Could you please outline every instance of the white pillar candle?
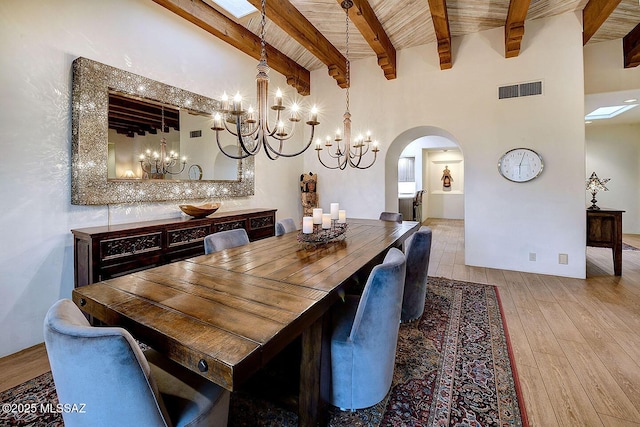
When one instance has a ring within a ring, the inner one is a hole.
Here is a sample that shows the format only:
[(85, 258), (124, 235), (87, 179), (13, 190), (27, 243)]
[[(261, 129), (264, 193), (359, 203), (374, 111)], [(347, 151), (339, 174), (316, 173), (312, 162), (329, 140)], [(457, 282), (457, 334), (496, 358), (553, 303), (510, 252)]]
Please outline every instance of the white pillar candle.
[(331, 214), (322, 214), (322, 228), (325, 229), (330, 229), (331, 227)]
[(313, 224), (320, 224), (322, 223), (322, 219), (323, 211), (321, 208), (314, 208), (313, 211)]
[(331, 215), (331, 219), (336, 219), (336, 221), (339, 217), (339, 204), (337, 203), (331, 203), (330, 208)]
[(305, 234), (309, 234), (313, 233), (313, 217), (303, 217), (303, 233)]
[(338, 223), (346, 223), (346, 210), (339, 210), (339, 214)]

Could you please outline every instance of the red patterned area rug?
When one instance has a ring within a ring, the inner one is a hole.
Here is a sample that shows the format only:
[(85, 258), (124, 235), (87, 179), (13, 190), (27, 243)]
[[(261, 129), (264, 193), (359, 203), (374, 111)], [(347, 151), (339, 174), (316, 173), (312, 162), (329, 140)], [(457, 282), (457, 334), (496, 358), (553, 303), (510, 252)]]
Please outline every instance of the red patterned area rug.
[[(329, 407), (328, 425), (334, 427), (373, 426), (377, 427), (466, 426), (480, 427), (487, 426), (528, 426), (515, 369), (513, 365), (508, 335), (503, 320), (498, 292), (493, 286), (430, 277), (425, 311), (420, 321), (401, 325), (392, 389), (384, 400), (373, 407), (353, 412), (345, 412)], [(0, 394), (3, 410), (0, 414), (0, 426), (63, 426), (58, 414), (24, 413), (19, 414), (4, 410), (5, 405), (58, 403), (50, 373), (46, 373), (35, 379)], [(272, 399), (265, 398), (246, 392), (233, 393), (230, 411), (229, 426), (297, 426), (297, 416), (292, 405), (272, 403)]]

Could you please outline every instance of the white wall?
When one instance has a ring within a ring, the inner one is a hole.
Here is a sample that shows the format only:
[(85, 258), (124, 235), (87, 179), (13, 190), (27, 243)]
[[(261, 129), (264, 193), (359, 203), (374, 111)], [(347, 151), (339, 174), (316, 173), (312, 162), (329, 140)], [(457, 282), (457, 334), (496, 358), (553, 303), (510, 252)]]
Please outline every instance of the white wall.
[[(71, 89), (71, 63), (76, 57), (82, 56), (203, 95), (218, 98), (224, 90), (254, 96), (257, 61), (239, 52), (150, 0), (59, 0), (55, 1), (0, 1), (0, 111), (0, 145), (4, 160), (0, 172), (0, 198), (3, 202), (0, 223), (0, 322), (4, 330), (0, 337), (0, 357), (43, 341), (42, 324), (47, 309), (59, 298), (70, 297), (73, 286), (73, 254), (71, 229), (181, 215), (176, 203), (99, 206), (74, 206), (70, 205)], [(223, 201), (221, 211), (253, 207), (278, 208), (278, 217), (301, 217), (298, 181), (303, 163), (301, 158), (268, 161), (263, 153), (256, 161), (256, 196)], [(293, 94), (282, 76), (271, 71), (272, 88), (278, 86)]]
[[(626, 210), (623, 216), (623, 233), (640, 234), (640, 188), (638, 184), (640, 180), (640, 124), (630, 125), (596, 126), (586, 126), (586, 177), (595, 171), (599, 178), (608, 178), (612, 179), (605, 185), (609, 191), (596, 193), (597, 206), (602, 207)], [(591, 205), (591, 194), (585, 190), (586, 206)]]
[[(465, 161), (465, 262), (471, 265), (580, 277), (585, 276), (585, 260), (583, 80), (582, 34), (580, 18), (573, 13), (528, 22), (520, 55), (516, 58), (504, 59), (504, 27), (453, 39), (453, 69), (440, 71), (436, 46), (432, 44), (398, 51), (398, 78), (389, 82), (385, 79), (374, 58), (353, 62), (352, 70), (351, 109), (353, 126), (369, 127), (381, 142), (381, 157), (389, 157), (365, 171), (330, 171), (316, 166), (312, 152), (305, 156), (305, 168), (313, 168), (320, 176), (319, 194), (323, 201), (338, 201), (352, 214), (373, 218), (386, 208), (396, 206), (397, 168), (391, 172), (402, 149), (426, 130), (448, 137), (460, 145)], [(535, 181), (523, 184), (508, 182), (499, 175), (496, 168), (498, 159), (506, 150), (521, 146), (533, 148), (546, 160), (545, 172)], [(329, 110), (322, 119), (333, 129), (341, 120), (344, 93), (322, 69), (313, 73), (314, 93), (323, 95), (322, 106)], [(543, 96), (497, 101), (498, 85), (544, 79), (545, 92)], [(558, 252), (569, 254), (569, 265), (558, 265)], [(528, 261), (529, 252), (537, 252), (537, 262)]]

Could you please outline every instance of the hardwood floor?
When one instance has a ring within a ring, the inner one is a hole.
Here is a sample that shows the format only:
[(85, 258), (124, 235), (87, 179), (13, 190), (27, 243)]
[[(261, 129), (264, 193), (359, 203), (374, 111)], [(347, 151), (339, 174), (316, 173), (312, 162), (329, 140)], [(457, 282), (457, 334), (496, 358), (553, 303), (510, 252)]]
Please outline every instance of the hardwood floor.
[[(611, 249), (587, 247), (587, 279), (583, 280), (528, 273), (464, 266), (464, 221), (430, 219), (424, 222), (433, 229), (433, 242), (428, 275), (489, 284), (498, 286), (530, 425), (543, 427), (592, 426), (640, 426), (640, 251), (623, 250), (623, 276), (614, 277)], [(640, 249), (640, 235), (624, 235), (624, 242)]]
[(9, 389), (49, 371), (50, 367), (46, 351), (44, 344), (39, 344), (0, 359), (0, 392)]
[[(499, 290), (530, 425), (545, 427), (602, 426), (611, 427), (640, 426), (640, 251), (623, 250), (623, 277), (614, 277), (611, 249), (587, 248), (587, 280), (466, 266), (464, 262), (464, 221), (431, 219), (424, 222), (433, 229), (433, 241), (428, 275), (496, 285)], [(7, 389), (47, 370), (46, 354), (40, 346), (0, 359), (0, 390)], [(624, 235), (624, 242), (640, 249), (640, 235)]]

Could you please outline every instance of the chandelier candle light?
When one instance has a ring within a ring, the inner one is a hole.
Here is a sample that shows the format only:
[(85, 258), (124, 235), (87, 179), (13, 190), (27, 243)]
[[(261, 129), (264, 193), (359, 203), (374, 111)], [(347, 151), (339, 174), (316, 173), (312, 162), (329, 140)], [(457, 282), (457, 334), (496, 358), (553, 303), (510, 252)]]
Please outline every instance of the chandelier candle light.
[(147, 149), (145, 153), (139, 155), (139, 160), (143, 174), (146, 174), (152, 177), (163, 179), (168, 174), (180, 174), (185, 168), (187, 160), (185, 156), (182, 159), (182, 168), (178, 171), (173, 171), (170, 169), (178, 164), (179, 154), (173, 150), (168, 153), (166, 148), (167, 142), (165, 136), (164, 107), (162, 107), (161, 129), (162, 137), (160, 143), (160, 153), (155, 151), (152, 153), (150, 149)]
[[(375, 162), (379, 150), (377, 141), (372, 141), (370, 132), (366, 132), (366, 136), (359, 135), (355, 140), (353, 146), (351, 143), (351, 115), (349, 109), (350, 99), (349, 95), (350, 81), (349, 38), (349, 20), (348, 11), (353, 5), (353, 0), (343, 0), (340, 6), (345, 10), (346, 20), (346, 110), (343, 116), (343, 133), (337, 128), (334, 140), (335, 144), (335, 149), (334, 153), (331, 152), (333, 144), (330, 136), (327, 136), (324, 145), (327, 149), (328, 154), (330, 158), (336, 159), (335, 166), (330, 166), (324, 163), (321, 157), (321, 152), (323, 149), (320, 139), (316, 139), (316, 148), (318, 159), (323, 166), (330, 169), (336, 169), (345, 170), (348, 164), (351, 168), (366, 169), (372, 166)], [(361, 164), (362, 159), (370, 150), (373, 154), (373, 158), (368, 165)]]
[[(301, 154), (312, 144), (315, 128), (318, 124), (318, 111), (315, 106), (310, 110), (306, 124), (311, 126), (311, 132), (308, 142), (298, 151), (290, 153), (284, 153), (284, 142), (290, 139), (294, 134), (295, 126), (301, 119), (299, 111), (299, 106), (295, 103), (291, 105), (288, 118), (284, 112), (286, 108), (283, 104), (283, 95), (279, 88), (276, 92), (271, 110), (275, 111), (275, 119), (270, 126), (269, 122), (268, 97), (269, 68), (267, 61), (265, 46), (266, 0), (262, 0), (261, 7), (261, 57), (257, 66), (258, 72), (256, 77), (257, 89), (257, 113), (251, 105), (245, 111), (240, 93), (236, 94), (231, 101), (225, 92), (221, 99), (221, 110), (215, 113), (212, 128), (216, 133), (216, 142), (222, 153), (228, 157), (235, 159), (241, 159), (256, 155), (263, 146), (268, 159), (274, 160), (281, 156), (286, 157), (293, 157)], [(222, 147), (220, 139), (220, 132), (225, 130), (236, 138), (238, 147), (238, 153), (228, 153)], [(285, 124), (286, 120), (292, 123), (290, 131)], [(277, 147), (271, 146), (271, 138)]]
[(301, 243), (312, 244), (323, 244), (336, 239), (344, 235), (347, 229), (346, 214), (346, 210), (339, 210), (339, 203), (331, 203), (330, 213), (323, 213), (323, 208), (313, 208), (313, 216), (307, 216), (303, 217), (302, 231), (298, 233), (298, 239)]

